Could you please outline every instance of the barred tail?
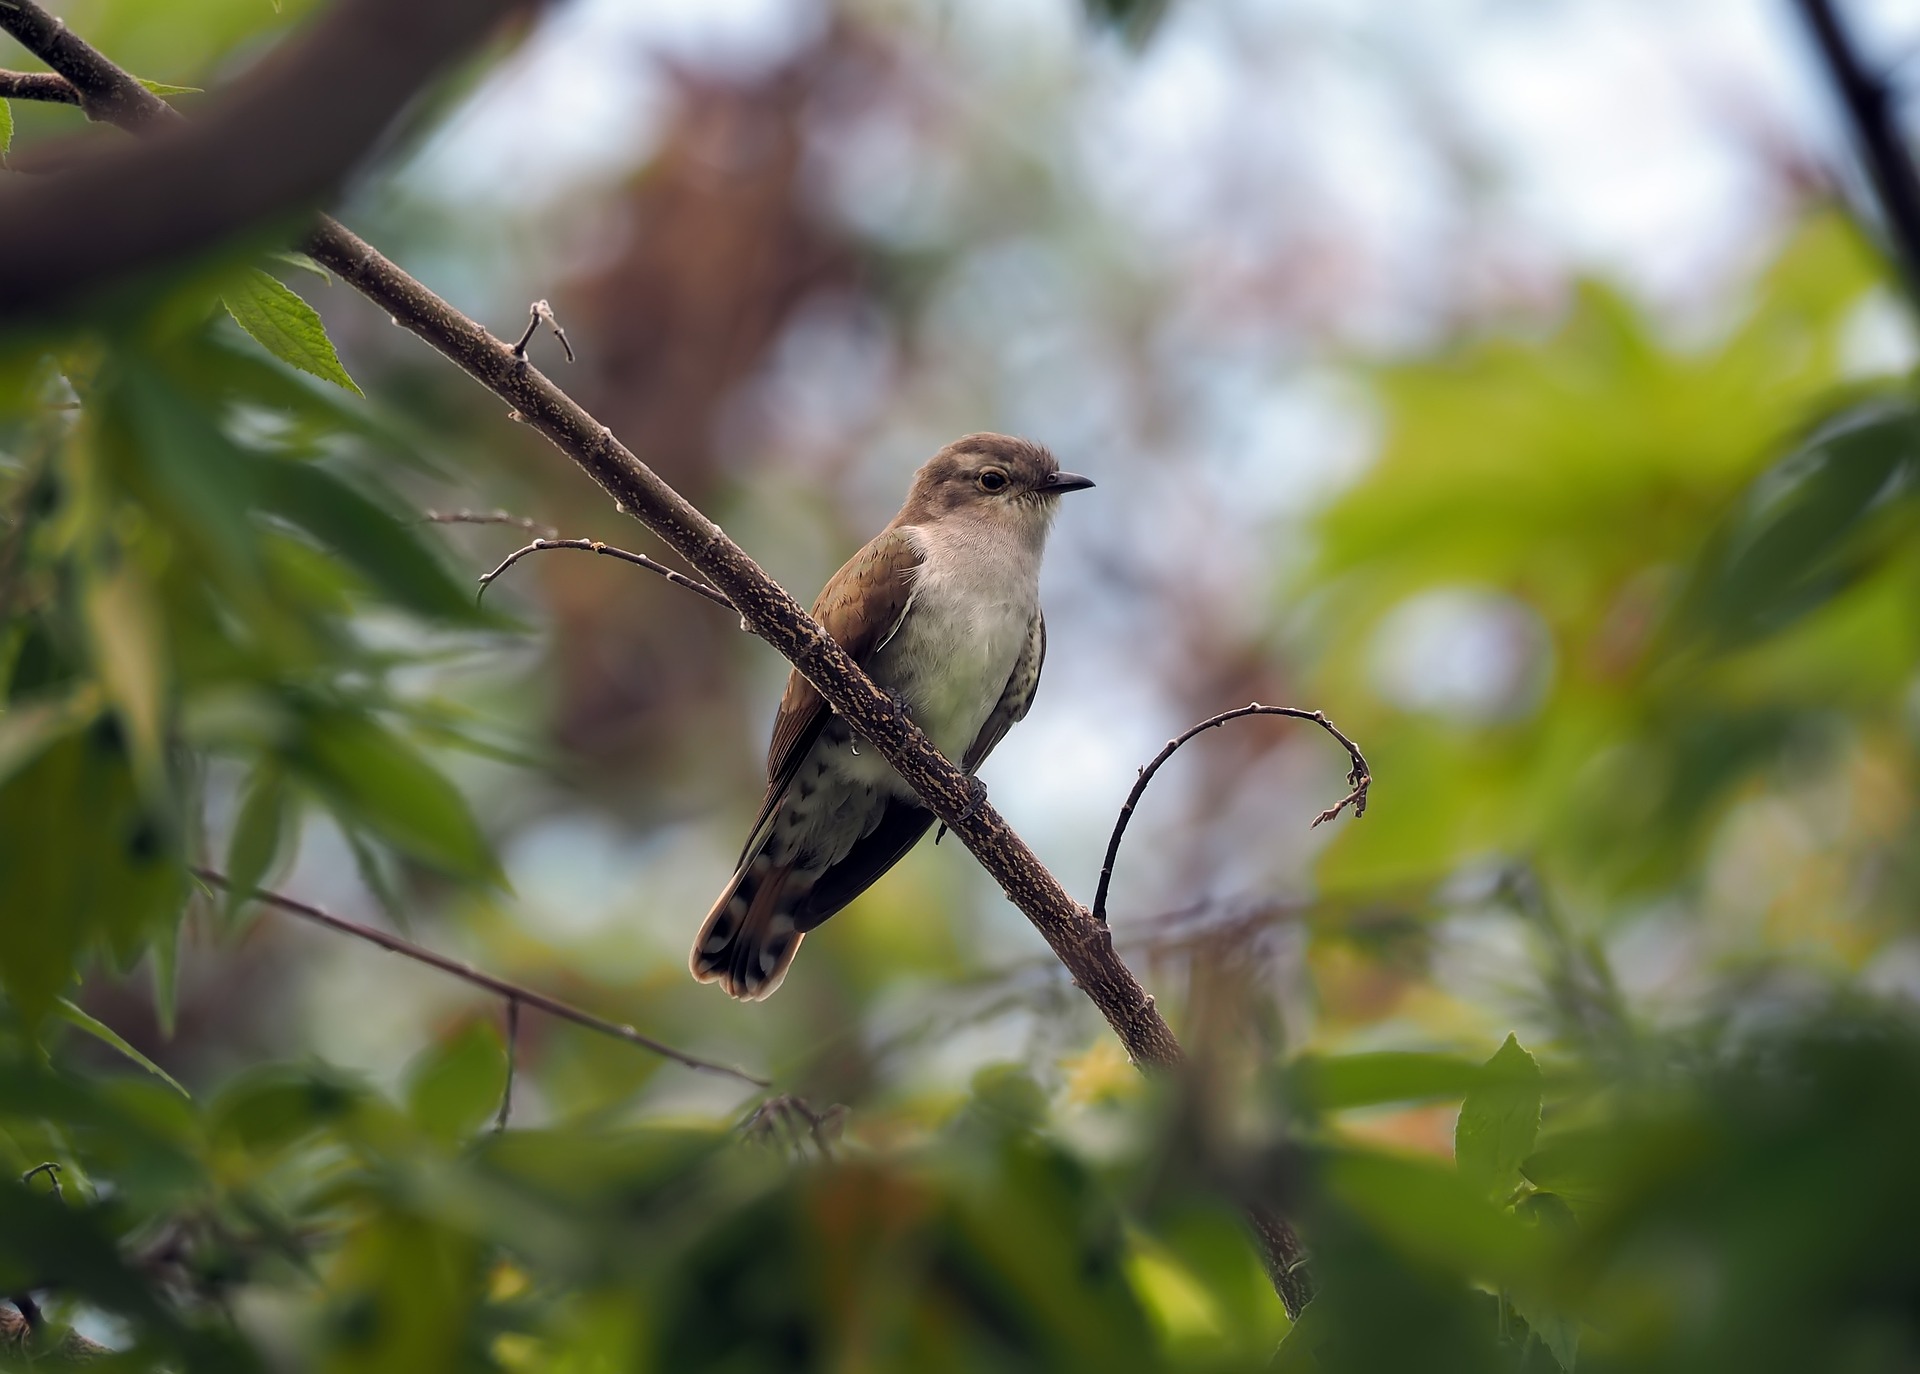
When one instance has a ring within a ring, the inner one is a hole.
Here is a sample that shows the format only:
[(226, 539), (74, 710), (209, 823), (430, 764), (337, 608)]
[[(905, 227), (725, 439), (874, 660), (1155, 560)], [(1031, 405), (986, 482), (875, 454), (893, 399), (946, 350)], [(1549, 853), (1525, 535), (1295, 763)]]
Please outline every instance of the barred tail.
[(719, 982), (728, 995), (741, 1000), (761, 1000), (771, 995), (783, 980), (803, 938), (794, 914), (810, 893), (818, 876), (796, 872), (792, 864), (775, 865), (763, 849), (745, 858), (704, 923), (692, 947), (688, 965), (696, 981)]

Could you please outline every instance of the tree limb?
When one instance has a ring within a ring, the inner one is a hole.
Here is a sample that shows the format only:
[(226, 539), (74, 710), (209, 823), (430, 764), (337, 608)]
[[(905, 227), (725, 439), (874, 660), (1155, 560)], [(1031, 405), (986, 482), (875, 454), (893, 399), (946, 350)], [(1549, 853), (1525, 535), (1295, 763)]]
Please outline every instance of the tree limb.
[[(948, 760), (805, 610), (722, 531), (513, 348), (444, 301), (338, 222), (324, 215), (301, 247), (502, 400), (605, 490), (621, 510), (642, 522), (706, 578), (740, 613), (743, 623), (787, 658), (861, 736), (869, 741), (970, 851), (1045, 939), (1121, 1040), (1133, 1061), (1143, 1066), (1170, 1067), (1180, 1063), (1181, 1047), (1148, 995), (1114, 951), (1110, 932), (1075, 901), (992, 806), (979, 798), (971, 779)], [(29, 0), (0, 3), (0, 23), (79, 88), (137, 105), (146, 93), (132, 77), (64, 30), (61, 44), (35, 48), (16, 19), (40, 8)], [(1311, 1293), (1298, 1241), (1285, 1222), (1264, 1209), (1248, 1208), (1273, 1280), (1290, 1312), (1297, 1314)]]
[[(610, 1021), (526, 986), (505, 980), (376, 928), (330, 913), (323, 909), (273, 891), (257, 889), (244, 894), (251, 899), (431, 967), (505, 999), (511, 1008), (524, 1003), (555, 1017), (645, 1049), (691, 1069), (726, 1076), (763, 1089), (771, 1083), (734, 1067), (692, 1055), (635, 1030), (632, 1026)], [(224, 873), (201, 866), (189, 867), (195, 876), (226, 891), (234, 888)]]
[(72, 84), (55, 72), (24, 72), (0, 70), (0, 99), (12, 99), (81, 105), (80, 93)]
[(66, 78), (89, 117), (154, 132), (146, 145), (88, 148), (52, 174), (0, 184), (0, 312), (53, 311), (106, 282), (212, 247), (262, 223), (308, 210), (335, 188), (424, 83), (525, 0), (341, 0), (299, 41), (275, 51), (213, 103), (205, 117), (189, 123), (131, 77), (109, 79), (100, 56), (32, 0), (9, 0), (0, 7), (0, 24)]

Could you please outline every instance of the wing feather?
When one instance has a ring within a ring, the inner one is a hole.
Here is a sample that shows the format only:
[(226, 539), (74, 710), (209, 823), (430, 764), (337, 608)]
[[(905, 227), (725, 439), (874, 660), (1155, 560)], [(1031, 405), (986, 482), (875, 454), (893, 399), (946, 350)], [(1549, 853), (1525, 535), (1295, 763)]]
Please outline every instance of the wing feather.
[(1001, 697), (963, 758), (962, 767), (968, 773), (973, 772), (1008, 732), (1012, 725), (1025, 718), (1037, 690), (1046, 653), (1046, 633), (1043, 615), (1036, 609), (1030, 625), (1027, 641), (1015, 663)]

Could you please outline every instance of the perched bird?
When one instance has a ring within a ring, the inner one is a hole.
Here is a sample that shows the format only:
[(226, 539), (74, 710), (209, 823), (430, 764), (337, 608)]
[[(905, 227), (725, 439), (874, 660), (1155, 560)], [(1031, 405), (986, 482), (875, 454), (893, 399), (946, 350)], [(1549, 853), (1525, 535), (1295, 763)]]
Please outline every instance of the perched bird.
[[(1039, 680), (1045, 652), (1045, 627), (1038, 603), (1038, 572), (1059, 495), (1095, 485), (1085, 477), (1062, 471), (1046, 448), (1020, 439), (983, 432), (953, 441), (919, 469), (900, 514), (830, 579), (811, 613), (949, 758), (970, 775), (1028, 709)], [(763, 1000), (780, 985), (804, 936), (849, 903), (902, 858), (930, 826), (934, 816), (877, 751), (858, 738), (797, 670), (788, 679), (769, 748), (767, 792), (736, 869), (695, 939), (690, 958), (692, 975), (740, 999)]]

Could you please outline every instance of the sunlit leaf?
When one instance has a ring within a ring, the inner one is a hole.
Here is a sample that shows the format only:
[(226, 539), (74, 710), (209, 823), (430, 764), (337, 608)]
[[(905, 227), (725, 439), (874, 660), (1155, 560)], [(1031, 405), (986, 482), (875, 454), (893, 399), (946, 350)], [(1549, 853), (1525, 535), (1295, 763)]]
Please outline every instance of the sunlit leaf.
[(342, 365), (317, 312), (295, 292), (261, 269), (251, 269), (226, 291), (222, 299), (236, 322), (268, 351), (290, 365), (358, 394), (363, 394)]

